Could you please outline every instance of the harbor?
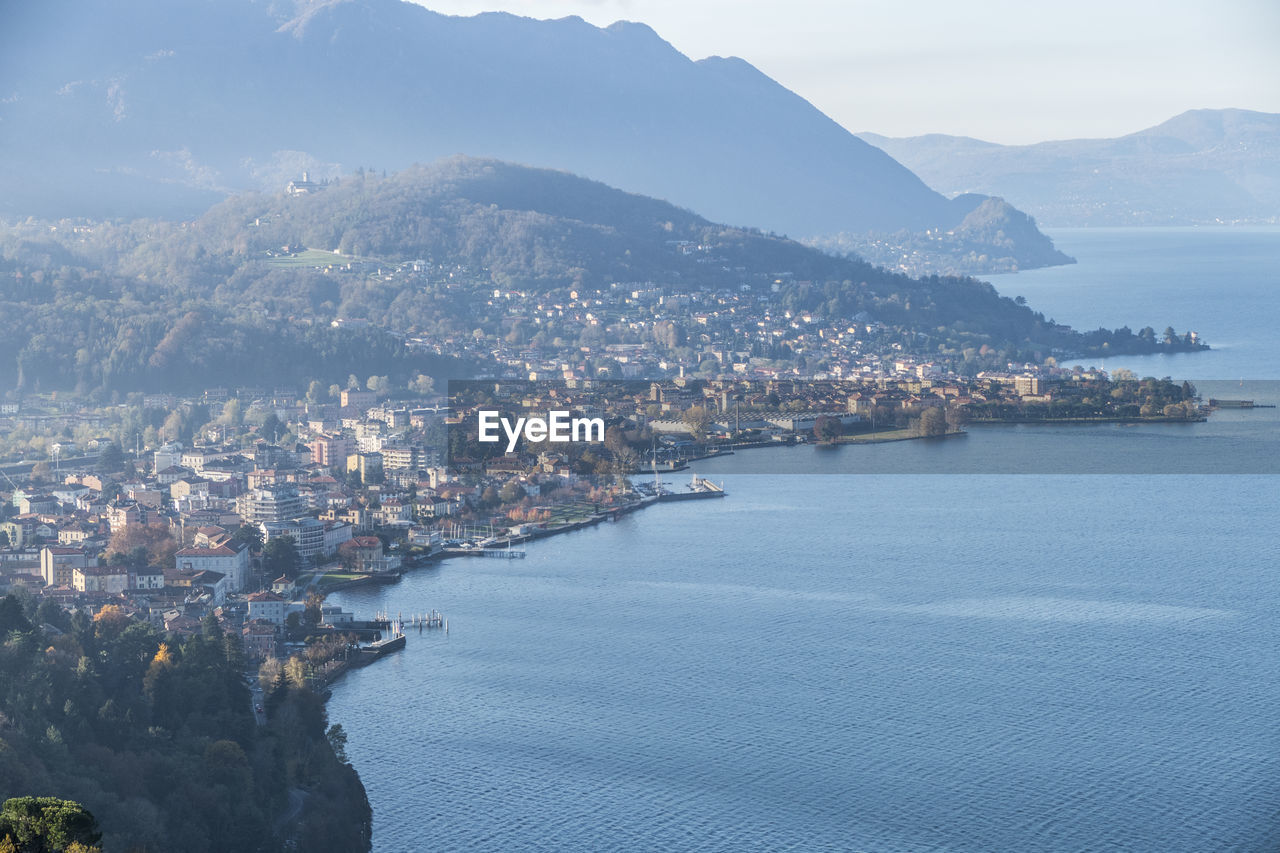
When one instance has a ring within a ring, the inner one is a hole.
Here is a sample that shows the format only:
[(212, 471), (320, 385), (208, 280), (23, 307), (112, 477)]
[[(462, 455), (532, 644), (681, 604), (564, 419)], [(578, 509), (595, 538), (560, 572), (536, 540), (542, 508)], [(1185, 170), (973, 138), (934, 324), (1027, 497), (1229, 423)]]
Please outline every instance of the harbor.
[[(506, 560), (524, 559), (528, 553), (517, 545), (618, 520), (625, 515), (659, 503), (722, 498), (728, 496), (724, 486), (694, 473), (688, 483), (676, 486), (663, 482), (656, 471), (653, 481), (635, 485), (632, 499), (615, 506), (583, 505), (581, 517), (556, 524), (514, 526), (501, 535), (490, 525), (472, 527), (459, 525), (449, 529), (452, 536), (440, 550), (417, 565), (425, 565), (447, 557), (477, 557)], [(388, 611), (377, 611), (370, 620), (355, 620), (348, 615), (346, 622), (321, 626), (329, 633), (347, 634), (355, 641), (343, 658), (326, 662), (313, 676), (314, 685), (323, 691), (349, 669), (363, 667), (407, 647), (407, 630), (416, 629), (419, 634), (429, 630), (449, 631), (448, 619), (436, 609), (410, 614), (407, 620), (401, 612), (393, 618)], [(411, 565), (379, 577), (340, 584), (343, 589), (370, 583), (385, 583), (399, 580)]]
[(723, 486), (694, 474), (688, 484), (675, 487), (663, 482), (656, 475), (653, 481), (634, 484), (635, 497), (621, 504), (584, 506), (580, 516), (572, 520), (556, 523), (530, 524), (516, 525), (501, 536), (488, 526), (476, 529), (464, 527), (445, 543), (442, 550), (442, 557), (482, 557), (494, 559), (524, 559), (526, 552), (513, 546), (593, 526), (608, 521), (617, 521), (623, 516), (657, 503), (720, 498), (728, 496)]
[(694, 474), (689, 485), (682, 488), (672, 489), (657, 481), (652, 487), (652, 500), (663, 502), (722, 498), (727, 496), (722, 484), (718, 484)]
[(342, 634), (352, 641), (341, 655), (322, 664), (309, 676), (309, 682), (317, 690), (325, 690), (350, 669), (367, 666), (393, 653), (404, 650), (407, 645), (407, 630), (417, 629), (419, 635), (428, 630), (437, 629), (448, 635), (448, 620), (442, 613), (433, 609), (420, 614), (412, 614), (406, 622), (401, 614), (392, 619), (387, 612), (377, 612), (371, 620), (353, 620), (337, 625), (320, 626), (332, 634)]

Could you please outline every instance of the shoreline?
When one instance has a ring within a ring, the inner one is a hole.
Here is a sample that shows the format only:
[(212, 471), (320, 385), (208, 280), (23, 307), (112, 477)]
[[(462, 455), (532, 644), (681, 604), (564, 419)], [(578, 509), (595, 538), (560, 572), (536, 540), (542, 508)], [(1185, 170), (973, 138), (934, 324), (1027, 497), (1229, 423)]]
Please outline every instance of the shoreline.
[[(597, 526), (602, 522), (626, 514), (634, 513), (646, 508), (658, 500), (639, 500), (625, 507), (618, 507), (620, 511), (610, 510), (594, 514), (590, 517), (579, 520), (568, 524), (560, 525), (552, 529), (542, 530), (512, 538), (513, 546), (518, 542), (524, 542), (547, 538), (564, 533), (569, 533)], [(462, 552), (446, 552), (442, 551), (420, 559), (412, 567), (406, 567), (406, 572), (438, 565), (443, 562), (446, 558), (454, 556), (473, 556), (482, 555), (483, 548), (477, 548)], [(351, 667), (346, 667), (340, 672), (335, 672), (324, 688), (323, 696), (326, 701), (330, 698), (334, 689), (333, 685), (337, 684)], [(917, 438), (925, 438), (925, 436), (903, 436), (895, 439), (882, 439), (873, 443), (910, 440)], [(981, 422), (982, 426), (1010, 426), (1018, 424), (1009, 424), (999, 421)], [(1086, 421), (1079, 424), (1084, 426), (1095, 425), (1103, 426), (1113, 422)], [(1178, 421), (1178, 422), (1201, 423), (1206, 422), (1212, 418), (1203, 418), (1192, 421)], [(377, 681), (373, 684), (383, 684), (383, 675), (373, 676)], [(371, 801), (371, 804), (376, 811), (381, 804), (385, 809), (385, 804)], [(1127, 421), (1137, 425), (1156, 421), (1139, 420), (1141, 421)], [(957, 435), (966, 435), (965, 431), (955, 432), (944, 437), (953, 437)], [(765, 446), (778, 447), (792, 446), (774, 443)], [(494, 567), (496, 574), (502, 574), (502, 568)], [(664, 525), (666, 516), (659, 520), (660, 526)], [(359, 585), (368, 585), (370, 581), (364, 581)], [(439, 642), (440, 638), (429, 638), (433, 641)], [(681, 513), (681, 518), (685, 518), (685, 514)], [(436, 654), (432, 650), (427, 654)], [(366, 691), (362, 687), (361, 694)], [(501, 540), (504, 545), (506, 540)]]
[[(325, 599), (332, 593), (360, 587), (396, 584), (409, 572), (438, 566), (450, 558), (485, 557), (513, 546), (592, 528), (606, 521), (615, 521), (659, 503), (720, 498), (728, 496), (723, 490), (710, 491), (668, 492), (661, 495), (645, 495), (574, 521), (493, 539), (487, 546), (464, 548), (444, 548), (429, 554), (418, 556), (396, 571), (345, 579), (321, 586), (317, 581), (327, 573), (320, 571), (307, 588)], [(836, 448), (846, 445), (867, 445), (931, 439), (967, 438), (968, 430), (961, 428), (934, 436), (914, 434), (903, 435), (907, 430), (884, 431), (858, 436), (842, 436), (833, 441), (799, 441), (795, 435), (788, 441), (743, 442), (726, 445), (727, 451), (706, 453), (680, 462), (673, 469), (659, 470), (659, 474), (676, 473), (690, 468), (686, 463), (733, 455), (735, 450), (793, 448), (806, 443), (819, 448)], [(967, 425), (980, 427), (1060, 424), (1081, 426), (1115, 424), (1137, 426), (1149, 423), (1206, 423), (1209, 416), (1195, 418), (1075, 418), (975, 420)], [(319, 693), (326, 702), (333, 687), (350, 669), (364, 667), (387, 655), (381, 654), (358, 663), (346, 661), (322, 678)]]
[(1082, 425), (1105, 424), (1122, 424), (1129, 425), (1181, 423), (1205, 423), (1210, 419), (1206, 416), (1190, 418), (1182, 417), (1153, 417), (1142, 418), (1106, 417), (1023, 418), (977, 419), (969, 420), (970, 425), (988, 426), (993, 425), (1056, 424), (1075, 424)]
[[(574, 532), (645, 509), (651, 504), (676, 500), (703, 499), (727, 496), (723, 492), (713, 493), (665, 493), (662, 497), (646, 496), (572, 522), (503, 537), (495, 537), (491, 547), (482, 547), (445, 549), (413, 558), (413, 562), (396, 571), (341, 580), (322, 585), (317, 581), (328, 572), (318, 572), (307, 588), (327, 597), (331, 593), (359, 587), (397, 583), (408, 572), (438, 564), (451, 557), (483, 557), (499, 543), (505, 547)], [(690, 469), (690, 463), (734, 455), (735, 451), (746, 450), (792, 448), (807, 444), (824, 448), (834, 448), (846, 445), (868, 445), (930, 439), (936, 440), (966, 437), (968, 433), (964, 427), (936, 435), (904, 434), (906, 429), (880, 431), (863, 435), (841, 436), (833, 440), (801, 440), (799, 435), (788, 436), (786, 441), (767, 440), (725, 443), (725, 450), (708, 452), (680, 460), (672, 467), (658, 470), (658, 474), (678, 473)], [(1095, 418), (1016, 418), (971, 420), (966, 426), (1066, 425), (1095, 425), (1116, 424), (1134, 426), (1146, 424), (1183, 424), (1206, 423), (1210, 418), (1206, 415), (1194, 418), (1170, 418), (1158, 416), (1142, 418), (1099, 417)], [(627, 473), (633, 476), (646, 475), (649, 471), (638, 469)]]
[[(575, 532), (640, 511), (656, 504), (680, 501), (703, 500), (728, 497), (723, 490), (666, 493), (662, 495), (645, 497), (625, 505), (597, 513), (585, 519), (502, 539), (503, 545), (521, 544)], [(486, 551), (501, 550), (493, 548), (473, 548), (467, 549), (442, 550), (417, 559), (413, 564), (396, 571), (345, 580), (321, 587), (313, 583), (307, 587), (325, 599), (332, 593), (359, 587), (396, 584), (407, 573), (443, 563), (446, 559), (458, 557), (486, 557)], [(342, 661), (319, 678), (316, 692), (326, 702), (331, 694), (330, 688), (352, 669), (368, 666), (396, 651), (404, 650), (404, 643), (368, 659), (354, 658)]]

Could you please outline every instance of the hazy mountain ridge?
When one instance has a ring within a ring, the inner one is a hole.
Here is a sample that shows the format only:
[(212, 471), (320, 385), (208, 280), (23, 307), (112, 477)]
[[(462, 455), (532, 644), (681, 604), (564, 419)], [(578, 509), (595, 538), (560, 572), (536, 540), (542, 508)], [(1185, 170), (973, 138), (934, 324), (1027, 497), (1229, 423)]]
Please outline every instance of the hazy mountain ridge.
[(1053, 141), (1021, 146), (1006, 146), (969, 138), (936, 134), (907, 138), (892, 138), (864, 132), (858, 136), (890, 153), (943, 193), (975, 192), (1000, 195), (1046, 224), (1057, 226), (1106, 225), (1169, 225), (1280, 222), (1280, 114), (1225, 109), (1189, 111), (1151, 128), (1118, 138)]
[(808, 245), (839, 254), (854, 254), (874, 264), (912, 275), (979, 275), (991, 272), (1015, 272), (1020, 269), (1075, 263), (1075, 259), (1056, 249), (1051, 239), (1040, 232), (1032, 218), (1011, 206), (1001, 198), (976, 195), (960, 195), (954, 202), (974, 207), (956, 227), (948, 230), (934, 229), (923, 234), (903, 231), (892, 234), (860, 234), (844, 233), (806, 241)]
[(602, 29), (575, 18), (541, 22), (497, 12), (459, 19), (396, 0), (345, 0), (301, 5), (233, 0), (174, 3), (146, 0), (125, 3), (55, 1), (21, 8), (0, 37), (0, 78), (10, 81), (0, 112), (0, 125), (12, 131), (0, 140), (0, 205), (14, 214), (114, 216), (196, 214), (221, 192), (244, 188), (277, 189), (304, 167), (330, 177), (362, 165), (392, 170), (461, 153), (570, 171), (696, 210), (710, 219), (800, 236), (830, 233), (951, 228), (969, 211), (935, 192), (889, 155), (853, 136), (807, 102), (739, 58), (688, 59), (645, 25), (621, 22)]
[[(704, 333), (687, 299), (709, 306), (740, 303), (748, 313), (806, 315), (805, 323), (874, 323), (886, 346), (958, 358), (968, 351), (995, 364), (1063, 349), (1088, 350), (1116, 337), (1075, 334), (974, 278), (909, 278), (854, 259), (833, 256), (772, 234), (720, 225), (663, 201), (637, 196), (571, 174), (458, 156), (384, 177), (366, 170), (303, 195), (245, 193), (230, 197), (193, 222), (57, 223), (30, 220), (0, 228), (0, 314), (13, 319), (11, 333), (0, 340), (0, 370), (16, 388), (75, 388), (100, 394), (129, 390), (202, 388), (236, 374), (255, 375), (266, 385), (342, 379), (352, 370), (406, 380), (416, 368), (437, 377), (453, 375), (490, 352), (488, 342), (514, 338), (569, 357), (609, 342), (646, 342), (670, 349)], [(636, 315), (620, 301), (635, 288), (664, 290), (685, 306)], [(583, 291), (603, 300), (594, 321), (548, 312), (582, 304), (571, 292)], [(399, 343), (409, 336), (434, 342), (440, 349), (409, 352)], [(495, 290), (518, 295), (518, 304), (494, 296)]]

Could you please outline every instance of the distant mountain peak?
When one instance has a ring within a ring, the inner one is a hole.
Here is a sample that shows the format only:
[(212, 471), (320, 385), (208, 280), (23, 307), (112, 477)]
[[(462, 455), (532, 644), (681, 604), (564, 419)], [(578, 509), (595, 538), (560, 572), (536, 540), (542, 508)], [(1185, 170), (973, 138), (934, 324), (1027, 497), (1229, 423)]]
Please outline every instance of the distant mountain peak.
[(641, 22), (626, 20), (618, 20), (603, 29), (607, 32), (616, 34), (660, 41), (664, 44), (668, 43), (660, 37), (658, 33), (649, 26)]
[(1133, 137), (1147, 137), (1158, 136), (1171, 137), (1187, 143), (1197, 150), (1207, 150), (1221, 144), (1232, 136), (1261, 134), (1266, 135), (1280, 134), (1280, 115), (1234, 108), (1222, 109), (1199, 109), (1186, 111), (1155, 126), (1129, 135)]
[(865, 138), (911, 168), (933, 186), (946, 193), (973, 192), (1003, 196), (1044, 223), (1059, 226), (1104, 225), (1170, 225), (1280, 222), (1280, 114), (1233, 109), (1191, 109), (1152, 127), (1112, 139), (1080, 139), (1042, 142), (1024, 146), (1007, 146), (936, 134), (900, 140), (866, 133)]
[[(0, 105), (0, 204), (13, 213), (133, 213), (189, 204), (148, 205), (153, 200), (198, 186), (251, 187), (284, 160), (392, 170), (460, 152), (565, 170), (696, 210), (710, 219), (802, 237), (827, 233), (937, 229), (956, 226), (965, 214), (887, 154), (855, 137), (805, 100), (739, 57), (713, 57), (693, 62), (646, 25), (622, 20), (602, 29), (576, 17), (540, 21), (504, 13), (449, 17), (403, 0), (332, 0), (294, 4), (240, 0), (194, 3), (129, 0), (123, 2), (53, 0), (25, 6), (15, 25), (0, 31), (0, 75), (20, 100)], [(90, 97), (59, 99), (48, 78), (50, 68), (82, 80), (123, 81)], [(140, 56), (179, 46), (164, 63), (146, 62)], [(181, 158), (157, 159), (151, 152), (185, 152)]]

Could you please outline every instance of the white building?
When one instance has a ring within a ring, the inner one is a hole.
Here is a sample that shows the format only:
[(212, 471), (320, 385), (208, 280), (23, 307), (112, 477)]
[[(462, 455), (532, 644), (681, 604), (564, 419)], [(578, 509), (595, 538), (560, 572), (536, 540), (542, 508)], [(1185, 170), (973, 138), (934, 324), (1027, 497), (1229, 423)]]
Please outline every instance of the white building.
[(181, 549), (175, 554), (175, 569), (198, 571), (205, 570), (219, 572), (227, 576), (227, 589), (232, 592), (237, 592), (243, 589), (248, 578), (249, 568), (249, 550), (245, 544), (229, 542), (212, 547), (197, 547)]
[(165, 584), (164, 570), (148, 566), (130, 574), (129, 589), (134, 590), (158, 590), (163, 588)]
[(265, 542), (287, 535), (292, 538), (300, 561), (306, 564), (314, 564), (325, 552), (325, 524), (315, 518), (302, 518), (294, 520), (270, 522), (264, 522), (260, 525)]
[(306, 501), (300, 495), (297, 488), (291, 484), (255, 489), (246, 493), (237, 498), (237, 512), (244, 519), (245, 523), (254, 524), (269, 522), (281, 522), (299, 518), (305, 514), (307, 507)]
[(183, 449), (181, 443), (166, 443), (154, 452), (153, 470), (157, 472), (180, 465), (183, 455)]
[(248, 612), (247, 621), (251, 622), (260, 620), (279, 626), (284, 625), (287, 611), (287, 602), (280, 596), (272, 592), (263, 591), (248, 596)]
[(324, 547), (323, 552), (325, 556), (332, 556), (342, 544), (352, 539), (354, 532), (352, 525), (345, 522), (334, 521), (325, 523), (324, 538)]
[(73, 578), (72, 585), (78, 592), (92, 592), (123, 593), (128, 589), (129, 581), (129, 574), (127, 569), (121, 566), (109, 567), (90, 566), (73, 568)]

